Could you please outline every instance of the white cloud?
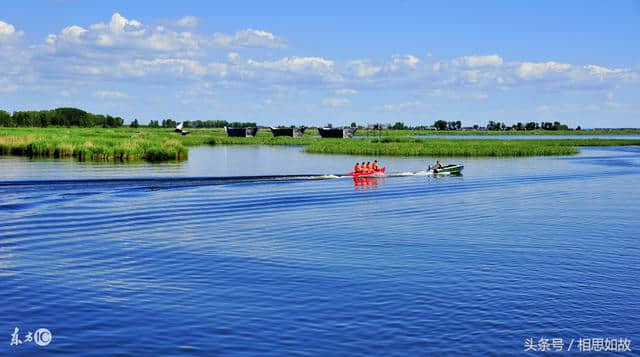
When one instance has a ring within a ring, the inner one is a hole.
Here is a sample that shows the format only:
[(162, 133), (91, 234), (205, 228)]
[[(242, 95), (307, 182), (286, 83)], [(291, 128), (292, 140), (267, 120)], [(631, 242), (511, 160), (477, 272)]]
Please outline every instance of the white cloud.
[(93, 94), (95, 95), (95, 96), (103, 98), (117, 98), (115, 99), (127, 98), (128, 96), (126, 93), (118, 91), (114, 91), (102, 90), (104, 91), (99, 91)]
[[(218, 48), (240, 48), (249, 47), (282, 48), (287, 47), (283, 39), (263, 30), (247, 29), (231, 35), (219, 33), (208, 35), (198, 34), (190, 31), (174, 30), (161, 26), (147, 26), (136, 20), (130, 20), (118, 13), (114, 13), (108, 23), (102, 23), (92, 24), (87, 28), (77, 25), (66, 26), (59, 34), (51, 34), (47, 36), (46, 42), (53, 50), (62, 51), (72, 51), (79, 55), (92, 55), (104, 48), (112, 49), (108, 55), (118, 54), (113, 52), (116, 49), (121, 52), (140, 54), (150, 50), (161, 52), (174, 52), (179, 51), (186, 53), (202, 52), (207, 49)], [(175, 21), (176, 26), (186, 28), (192, 28), (197, 25), (198, 19), (192, 16), (187, 16)]]
[(350, 99), (344, 98), (340, 98), (332, 97), (330, 98), (325, 98), (322, 100), (322, 104), (326, 106), (337, 107), (347, 105), (351, 103)]
[(357, 77), (364, 78), (373, 76), (378, 73), (382, 70), (381, 66), (372, 65), (366, 61), (360, 60), (353, 60), (348, 63), (348, 66)]
[(239, 65), (234, 65), (233, 70), (241, 77), (250, 78), (272, 84), (286, 83), (290, 86), (297, 86), (304, 83), (305, 84), (321, 82), (332, 82), (339, 81), (340, 77), (334, 73), (334, 62), (320, 57), (285, 57), (278, 60), (270, 61), (258, 61), (250, 59)]
[[(374, 90), (413, 91), (407, 94), (426, 93), (431, 96), (453, 99), (485, 100), (495, 92), (523, 87), (555, 91), (599, 90), (603, 94), (626, 83), (638, 83), (635, 70), (611, 67), (601, 64), (569, 64), (557, 62), (507, 61), (497, 54), (463, 56), (450, 59), (439, 59), (431, 55), (396, 54), (386, 58), (354, 58), (348, 61), (336, 60), (320, 55), (312, 56), (296, 55), (294, 48), (286, 58), (277, 51), (257, 51), (252, 48), (278, 49), (287, 47), (285, 39), (270, 32), (250, 28), (229, 34), (196, 32), (195, 28), (199, 20), (192, 15), (151, 26), (115, 12), (107, 22), (92, 24), (69, 24), (37, 45), (7, 40), (18, 38), (23, 34), (10, 24), (0, 21), (0, 79), (16, 88), (41, 86), (46, 81), (60, 85), (65, 82), (94, 81), (99, 89), (103, 80), (132, 80), (143, 84), (186, 85), (215, 91), (222, 88), (279, 91), (288, 95), (304, 90), (317, 90), (334, 94), (322, 100), (323, 104), (333, 107), (350, 104), (349, 96)], [(378, 104), (388, 110), (408, 108), (416, 102)]]
[(71, 38), (77, 38), (89, 31), (79, 26), (74, 25), (64, 28), (61, 32), (62, 36), (67, 36)]
[(239, 59), (239, 54), (235, 52), (229, 52), (227, 56), (228, 61), (232, 63), (237, 63), (237, 62)]
[(204, 66), (197, 61), (189, 59), (169, 58), (159, 58), (151, 60), (141, 60), (141, 59), (130, 62), (121, 62), (119, 65), (120, 70), (127, 75), (139, 77), (154, 74), (159, 74), (164, 75), (171, 74), (179, 77), (192, 76), (201, 76), (207, 74), (207, 67)]
[(550, 61), (541, 63), (525, 62), (520, 64), (517, 70), (518, 75), (523, 79), (534, 79), (541, 78), (548, 74), (567, 72), (571, 69), (571, 65)]
[(280, 38), (269, 32), (261, 30), (249, 29), (248, 29), (237, 32), (232, 35), (217, 33), (213, 35), (212, 42), (216, 47), (231, 48), (254, 47), (275, 48), (285, 48), (287, 47), (284, 39)]
[(623, 79), (630, 79), (634, 76), (631, 70), (625, 69), (611, 69), (606, 67), (595, 65), (587, 65), (583, 67), (590, 73), (590, 74), (599, 78), (602, 80), (613, 77)]
[(402, 69), (402, 68), (415, 69), (420, 62), (418, 58), (412, 55), (406, 55), (402, 56), (396, 55), (392, 57), (391, 63), (387, 67), (388, 70), (393, 72)]
[(455, 65), (462, 65), (473, 68), (478, 67), (495, 66), (493, 67), (499, 66), (503, 64), (503, 60), (500, 56), (493, 54), (494, 55), (474, 56), (466, 56), (454, 59), (452, 62)]
[(199, 21), (198, 17), (192, 16), (184, 16), (176, 21), (175, 23), (177, 26), (184, 27), (195, 27), (198, 25)]
[(15, 40), (21, 37), (23, 33), (21, 32), (23, 31), (16, 31), (15, 27), (11, 24), (1, 21), (0, 22), (0, 42), (6, 42)]
[(256, 61), (249, 59), (247, 63), (251, 66), (274, 70), (299, 72), (308, 70), (315, 71), (331, 71), (334, 65), (334, 62), (320, 57), (286, 57), (275, 61)]
[[(138, 29), (141, 27), (141, 23), (136, 20), (129, 20), (122, 16), (118, 13), (114, 13), (108, 26), (112, 33), (121, 33), (126, 31), (131, 32), (135, 34), (140, 34), (144, 33), (145, 29)], [(97, 25), (100, 26), (100, 24)]]

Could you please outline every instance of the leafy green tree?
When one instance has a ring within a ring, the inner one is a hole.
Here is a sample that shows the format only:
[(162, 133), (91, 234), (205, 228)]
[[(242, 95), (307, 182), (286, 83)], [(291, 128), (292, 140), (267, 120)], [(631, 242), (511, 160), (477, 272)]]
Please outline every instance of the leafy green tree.
[(137, 128), (139, 127), (139, 123), (137, 119), (137, 118), (133, 120), (130, 125), (131, 128)]
[(6, 127), (10, 127), (14, 126), (13, 120), (10, 114), (7, 112), (3, 110), (0, 110), (0, 126)]
[(439, 120), (435, 121), (433, 126), (438, 130), (446, 130), (447, 128), (447, 122), (443, 120)]

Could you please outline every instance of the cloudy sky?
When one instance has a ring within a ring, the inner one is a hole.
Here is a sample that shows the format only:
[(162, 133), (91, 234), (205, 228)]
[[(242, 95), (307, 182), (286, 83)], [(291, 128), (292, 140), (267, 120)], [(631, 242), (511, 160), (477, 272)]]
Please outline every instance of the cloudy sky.
[(73, 106), (97, 113), (113, 114), (147, 123), (151, 119), (173, 118), (178, 121), (200, 119), (252, 120), (264, 124), (299, 124), (314, 125), (405, 121), (412, 125), (429, 124), (438, 119), (463, 121), (463, 125), (484, 124), (488, 121), (558, 121), (585, 127), (640, 127), (640, 1), (537, 1), (533, 2), (483, 1), (428, 3), (424, 1), (303, 2), (237, 1), (226, 3), (184, 0), (168, 5), (152, 1), (21, 0), (3, 3), (0, 13), (0, 108), (8, 111)]

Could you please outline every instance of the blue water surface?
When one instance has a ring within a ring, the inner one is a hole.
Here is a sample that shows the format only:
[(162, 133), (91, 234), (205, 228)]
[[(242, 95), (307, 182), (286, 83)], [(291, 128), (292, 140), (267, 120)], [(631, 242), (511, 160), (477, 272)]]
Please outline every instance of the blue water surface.
[[(0, 355), (276, 355), (522, 355), (526, 338), (563, 338), (566, 344), (578, 338), (630, 338), (634, 349), (640, 341), (640, 250), (638, 242), (640, 230), (640, 148), (583, 148), (578, 156), (510, 159), (463, 159), (463, 177), (404, 176), (364, 180), (304, 177), (308, 174), (347, 173), (356, 157), (303, 154), (299, 148), (216, 147), (192, 150), (188, 162), (123, 165), (0, 157), (0, 302)], [(53, 341), (45, 348), (32, 343), (9, 346), (15, 326), (25, 333), (44, 326), (53, 333)], [(423, 171), (424, 158), (384, 159), (390, 173)], [(223, 181), (211, 177), (277, 174), (301, 175), (296, 179)]]

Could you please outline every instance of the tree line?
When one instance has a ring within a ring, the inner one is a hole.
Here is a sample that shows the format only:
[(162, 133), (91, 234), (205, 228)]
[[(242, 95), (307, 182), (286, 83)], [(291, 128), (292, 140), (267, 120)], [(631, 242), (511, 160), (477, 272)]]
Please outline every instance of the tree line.
[(71, 126), (92, 127), (96, 126), (109, 127), (121, 127), (124, 123), (124, 119), (120, 117), (115, 117), (107, 115), (89, 113), (80, 109), (74, 108), (57, 108), (50, 110), (28, 111), (16, 111), (11, 114), (3, 110), (0, 110), (0, 126), (7, 127), (37, 127), (60, 126)]
[[(569, 130), (568, 126), (557, 121), (551, 122), (529, 122), (525, 123), (519, 122), (510, 126), (509, 126), (502, 122), (489, 121), (486, 128), (488, 130)], [(579, 126), (575, 129), (580, 130)]]
[[(491, 131), (510, 130), (571, 130), (568, 126), (557, 121), (551, 122), (529, 122), (525, 123), (519, 122), (515, 124), (508, 125), (503, 122), (489, 121), (486, 126), (483, 128), (476, 124), (469, 128), (475, 130), (487, 130)], [(397, 122), (392, 125), (388, 125), (388, 129), (399, 130), (405, 130), (409, 129), (416, 130), (427, 130), (431, 129), (440, 130), (462, 130), (462, 124), (460, 120), (454, 121), (436, 120), (431, 127), (423, 125), (412, 127), (406, 125), (402, 122)], [(575, 130), (581, 130), (580, 125)], [(352, 122), (352, 126), (356, 125)]]

